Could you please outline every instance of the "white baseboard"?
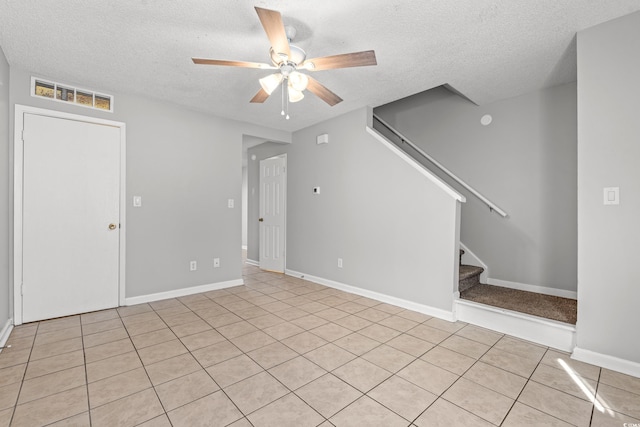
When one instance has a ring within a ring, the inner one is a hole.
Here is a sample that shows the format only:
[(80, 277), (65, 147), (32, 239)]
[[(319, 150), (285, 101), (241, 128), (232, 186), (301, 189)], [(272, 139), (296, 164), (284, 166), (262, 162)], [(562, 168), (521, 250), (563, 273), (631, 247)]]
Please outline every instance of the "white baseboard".
[(548, 287), (520, 283), (502, 280), (498, 279), (488, 278), (486, 284), (514, 289), (532, 292), (542, 294), (561, 297), (571, 299), (577, 299), (577, 292)]
[(316, 283), (347, 292), (373, 299), (382, 302), (398, 306), (406, 309), (411, 310), (452, 322), (454, 321), (454, 316), (453, 312), (417, 303), (407, 300), (353, 286), (330, 280), (287, 269), (284, 274), (291, 276), (304, 279)]
[(489, 275), (489, 267), (476, 255), (461, 242), (459, 242), (461, 249), (465, 251), (462, 257), (462, 263), (467, 265), (471, 265), (481, 267), (485, 270), (480, 274), (480, 283), (487, 283)]
[(245, 263), (250, 265), (259, 267), (259, 261), (251, 260), (252, 259), (247, 259), (246, 258)]
[(0, 332), (0, 352), (2, 352), (2, 348), (6, 343), (13, 329), (13, 323), (12, 319), (8, 319)]
[(466, 322), (489, 329), (564, 351), (570, 352), (574, 349), (576, 340), (576, 327), (563, 323), (486, 305), (457, 299), (455, 303), (457, 320)]
[(126, 306), (157, 301), (167, 299), (181, 297), (209, 291), (222, 289), (242, 285), (244, 284), (243, 278), (234, 280), (203, 285), (163, 292), (133, 297), (125, 298), (125, 304)]
[(576, 347), (572, 353), (571, 358), (582, 362), (588, 363), (612, 370), (636, 377), (640, 379), (640, 363), (635, 362), (609, 355), (595, 352), (581, 348)]

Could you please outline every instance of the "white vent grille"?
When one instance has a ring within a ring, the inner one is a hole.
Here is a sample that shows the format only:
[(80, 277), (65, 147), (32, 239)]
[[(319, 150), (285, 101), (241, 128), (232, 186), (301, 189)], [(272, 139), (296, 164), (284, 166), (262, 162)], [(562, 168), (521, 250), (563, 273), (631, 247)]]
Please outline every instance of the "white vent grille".
[(113, 112), (113, 96), (104, 94), (89, 90), (79, 88), (69, 85), (54, 82), (34, 77), (31, 77), (31, 95), (35, 97), (44, 98), (54, 101), (61, 102), (104, 111)]

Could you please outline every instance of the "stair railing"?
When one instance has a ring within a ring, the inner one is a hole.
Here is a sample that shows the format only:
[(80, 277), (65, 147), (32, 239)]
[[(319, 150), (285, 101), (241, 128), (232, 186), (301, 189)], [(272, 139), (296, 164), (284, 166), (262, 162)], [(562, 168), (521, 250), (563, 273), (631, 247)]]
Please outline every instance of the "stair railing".
[(427, 160), (476, 197), (489, 207), (489, 211), (498, 213), (502, 217), (508, 217), (507, 213), (476, 190), (428, 154), (395, 129), (381, 118), (375, 114), (373, 114), (374, 120), (378, 122), (397, 137), (399, 138), (402, 144), (406, 144)]

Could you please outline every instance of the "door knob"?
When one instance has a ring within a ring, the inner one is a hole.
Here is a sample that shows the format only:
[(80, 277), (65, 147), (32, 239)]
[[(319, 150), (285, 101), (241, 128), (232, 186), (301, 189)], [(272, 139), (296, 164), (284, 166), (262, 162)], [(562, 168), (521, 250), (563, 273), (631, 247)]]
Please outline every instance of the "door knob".
[(263, 218), (259, 218), (258, 222), (259, 220), (259, 222), (263, 222)]
[(117, 225), (113, 223), (110, 223), (108, 227), (110, 229), (108, 230), (113, 230), (117, 228)]

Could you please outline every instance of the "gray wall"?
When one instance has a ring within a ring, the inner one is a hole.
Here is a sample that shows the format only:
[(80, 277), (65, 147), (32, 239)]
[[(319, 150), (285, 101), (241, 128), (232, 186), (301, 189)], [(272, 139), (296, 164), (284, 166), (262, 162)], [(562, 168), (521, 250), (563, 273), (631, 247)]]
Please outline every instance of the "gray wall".
[[(249, 226), (248, 232), (249, 258), (258, 261), (258, 242), (259, 160), (287, 153), (287, 269), (426, 305), (451, 312), (456, 276), (456, 238), (457, 202), (403, 161), (365, 131), (368, 110), (361, 109), (293, 133), (293, 144), (283, 145), (269, 143), (249, 149), (248, 180)], [(316, 145), (316, 136), (325, 133), (329, 134), (329, 144)], [(312, 195), (312, 189), (315, 185), (321, 188), (321, 195)], [(344, 268), (336, 267), (339, 256), (344, 262)]]
[[(637, 266), (637, 250), (640, 234), (638, 223), (640, 216), (640, 169), (637, 164), (640, 157), (640, 83), (637, 78), (640, 67), (640, 13), (635, 13), (578, 33), (578, 201), (578, 278), (579, 282), (578, 303), (578, 347), (586, 350), (640, 363), (640, 340), (632, 338), (638, 336), (638, 309), (640, 298), (640, 271)], [(620, 204), (616, 206), (603, 206), (603, 187), (620, 187)], [(636, 365), (635, 376), (640, 375), (640, 365)]]
[[(267, 138), (284, 139), (290, 138), (289, 134), (249, 124), (222, 119), (189, 110), (173, 105), (139, 97), (115, 93), (115, 110), (112, 114), (31, 97), (29, 93), (30, 72), (11, 68), (11, 104), (22, 104), (125, 122), (127, 127), (127, 216), (125, 224), (127, 235), (126, 297), (132, 297), (237, 279), (241, 279), (241, 151), (243, 134), (262, 135)], [(132, 195), (140, 195), (143, 199), (143, 208), (132, 208), (131, 201)], [(198, 260), (198, 272), (189, 272), (189, 260)], [(213, 269), (213, 257), (221, 258), (221, 268)], [(235, 209), (227, 208), (227, 199), (235, 199)], [(83, 87), (82, 82), (68, 82)], [(102, 88), (93, 88), (99, 91), (110, 92)]]
[[(376, 113), (442, 164), (508, 213), (506, 220), (492, 212), (476, 198), (449, 179), (444, 179), (468, 197), (462, 209), (461, 241), (489, 266), (490, 278), (576, 292), (577, 253), (576, 194), (576, 84), (572, 83), (481, 106), (477, 106), (443, 88), (437, 88), (375, 109)], [(488, 126), (482, 126), (479, 119), (486, 114), (491, 114), (494, 121)]]
[(242, 201), (241, 199), (242, 207), (242, 246), (245, 247), (247, 246), (247, 216), (248, 212), (247, 205), (247, 199), (248, 195), (247, 188), (248, 183), (247, 182), (247, 168), (243, 166), (242, 171)]
[(11, 315), (10, 303), (9, 268), (9, 199), (10, 195), (9, 184), (9, 149), (10, 145), (9, 116), (9, 97), (10, 75), (9, 66), (5, 58), (4, 53), (0, 46), (0, 332)]

